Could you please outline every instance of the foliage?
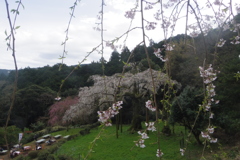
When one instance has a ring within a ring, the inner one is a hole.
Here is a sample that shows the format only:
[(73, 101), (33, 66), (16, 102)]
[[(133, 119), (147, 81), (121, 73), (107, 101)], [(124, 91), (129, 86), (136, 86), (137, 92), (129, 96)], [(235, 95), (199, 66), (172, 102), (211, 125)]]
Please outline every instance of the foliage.
[[(188, 46), (186, 46), (184, 41), (181, 37), (178, 41), (174, 41), (174, 46), (175, 44), (174, 50), (169, 53), (169, 67), (170, 73), (169, 73), (172, 78), (172, 79), (176, 80), (182, 84), (183, 88), (187, 86), (193, 86), (193, 87), (197, 86), (201, 86), (201, 80), (199, 77), (199, 73), (198, 66), (202, 66), (202, 55), (200, 54), (193, 54), (194, 52), (192, 48)], [(186, 39), (185, 39), (188, 43), (189, 44), (193, 45), (190, 40)], [(173, 38), (174, 39), (178, 36)]]
[(0, 81), (0, 114), (1, 112), (0, 117), (0, 126), (6, 125), (5, 124), (5, 120), (6, 122), (8, 109), (10, 107), (11, 101), (11, 93), (13, 90), (13, 86), (12, 84), (8, 84), (7, 81)]
[(237, 155), (239, 155), (240, 150), (239, 152), (239, 147), (235, 147), (231, 149), (227, 154), (227, 156), (229, 159), (233, 159), (237, 157)]
[(214, 107), (214, 111), (216, 116), (216, 123), (218, 123), (220, 127), (226, 129), (226, 132), (232, 135), (236, 134), (240, 130), (239, 126), (240, 108), (240, 101), (239, 96), (238, 96), (240, 92), (239, 83), (234, 76), (234, 73), (238, 73), (239, 69), (240, 60), (238, 56), (239, 56), (240, 47), (239, 46), (235, 48), (232, 48), (231, 53), (227, 55), (222, 55), (223, 57), (222, 63), (220, 64), (221, 70), (218, 77), (216, 86), (217, 85), (218, 86), (216, 89), (218, 94), (217, 97), (220, 101), (219, 106)]
[(59, 155), (57, 156), (59, 160), (72, 160), (72, 157), (65, 155)]
[(41, 150), (38, 154), (38, 160), (47, 160), (48, 157), (51, 153), (47, 150)]
[(36, 151), (31, 151), (28, 153), (28, 157), (31, 159), (33, 159), (37, 158), (38, 154), (38, 151), (34, 150)]
[(66, 128), (67, 127), (59, 126), (55, 126), (51, 127), (51, 132), (55, 132), (65, 130)]
[(0, 73), (0, 81), (6, 80), (7, 76), (6, 74), (2, 73)]
[(50, 154), (48, 155), (46, 160), (55, 160), (56, 159), (54, 155), (52, 154)]
[(47, 115), (47, 108), (52, 104), (53, 104), (55, 92), (50, 89), (46, 87), (42, 87), (37, 85), (31, 85), (26, 88), (17, 91), (16, 96), (16, 101), (15, 103), (16, 105), (13, 110), (12, 121), (18, 126), (22, 128), (27, 127), (29, 127), (31, 124), (36, 122), (39, 118)]
[(24, 134), (24, 136), (22, 138), (21, 143), (25, 144), (30, 142), (34, 140), (34, 135), (36, 134), (32, 133), (27, 133), (29, 134)]
[(15, 158), (17, 160), (27, 160), (27, 157), (23, 155), (20, 155)]
[(34, 133), (38, 136), (36, 137), (40, 137), (44, 135), (49, 133), (47, 129), (45, 129), (41, 130)]
[(56, 150), (57, 152), (58, 146), (59, 148), (58, 144), (55, 144), (51, 146), (48, 150), (50, 153), (54, 153)]
[(120, 59), (120, 54), (118, 52), (114, 51), (114, 53), (113, 51), (109, 61), (106, 65), (106, 75), (109, 76), (110, 76), (116, 73), (121, 73), (122, 71), (123, 64)]
[[(22, 133), (21, 129), (16, 127), (17, 126), (8, 126), (7, 129), (7, 135), (8, 143), (11, 145), (17, 144), (18, 143), (19, 133)], [(4, 129), (2, 126), (0, 129), (0, 137), (4, 137)], [(2, 138), (0, 138), (0, 145), (5, 145), (5, 140)]]
[[(44, 87), (47, 87), (56, 92), (58, 91), (62, 80), (66, 78), (69, 73), (75, 66), (68, 66), (64, 64), (62, 67), (61, 71), (58, 70), (60, 64), (56, 64), (53, 66), (48, 66), (48, 65), (41, 68), (31, 68), (29, 67), (22, 69), (19, 70), (19, 76), (18, 89), (23, 89), (31, 85), (36, 85)], [(61, 96), (65, 97), (70, 96), (77, 95), (77, 91), (80, 86), (84, 86), (88, 84), (87, 82), (86, 82), (89, 76), (93, 74), (98, 74), (102, 73), (101, 68), (101, 63), (96, 62), (92, 62), (92, 63), (87, 65), (83, 65), (74, 72), (72, 76), (71, 76), (65, 81), (63, 86), (61, 89)], [(14, 77), (15, 71), (12, 71), (8, 74), (7, 79), (9, 83), (13, 83), (14, 81)]]
[(37, 123), (33, 123), (29, 126), (33, 129), (33, 133), (34, 132), (44, 129), (46, 126), (43, 122), (39, 121), (35, 122)]
[[(199, 136), (201, 132), (204, 128), (206, 124), (206, 120), (204, 118), (203, 114), (200, 114), (199, 118), (197, 120), (195, 124), (195, 121), (196, 117), (201, 110), (199, 110), (199, 104), (201, 104), (203, 99), (202, 92), (197, 88), (196, 88), (188, 86), (183, 89), (183, 90), (179, 96), (175, 98), (172, 105), (171, 112), (170, 123), (178, 123), (184, 126), (190, 130), (191, 132), (191, 129), (198, 143), (201, 144), (200, 139), (199, 141)], [(192, 129), (193, 126), (193, 131)]]
[[(143, 59), (138, 63), (138, 67), (140, 72), (143, 71), (147, 70), (149, 67), (149, 65), (147, 59)], [(159, 65), (155, 63), (151, 60), (150, 59), (150, 64), (152, 68), (152, 69), (156, 70), (160, 70), (160, 69)]]

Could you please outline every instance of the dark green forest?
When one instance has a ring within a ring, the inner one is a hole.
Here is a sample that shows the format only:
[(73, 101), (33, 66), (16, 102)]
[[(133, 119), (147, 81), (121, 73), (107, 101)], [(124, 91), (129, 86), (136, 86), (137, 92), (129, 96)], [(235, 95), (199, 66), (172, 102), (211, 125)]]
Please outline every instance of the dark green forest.
[[(214, 29), (205, 36), (206, 49), (204, 50), (202, 37), (200, 36), (193, 39), (184, 35), (178, 35), (170, 39), (175, 45), (175, 47), (170, 56), (168, 70), (170, 77), (183, 85), (181, 89), (177, 94), (177, 97), (185, 108), (183, 108), (185, 112), (180, 111), (176, 106), (176, 101), (173, 101), (171, 124), (178, 123), (189, 127), (186, 122), (193, 122), (194, 112), (202, 100), (190, 95), (199, 94), (202, 88), (202, 80), (199, 74), (198, 66), (203, 66), (203, 61), (207, 64), (213, 64), (213, 68), (220, 71), (215, 82), (216, 88), (216, 99), (220, 100), (220, 103), (212, 108), (215, 117), (212, 122), (220, 128), (224, 129), (229, 135), (236, 135), (240, 130), (240, 81), (234, 76), (240, 69), (240, 44), (235, 45), (231, 44), (231, 40), (237, 34), (228, 30), (221, 33), (223, 38), (227, 40), (224, 46), (220, 48), (216, 48), (216, 39), (219, 33), (219, 29)], [(13, 108), (9, 125), (14, 125), (22, 129), (26, 127), (30, 128), (36, 123), (40, 121), (46, 123), (49, 117), (49, 107), (55, 103), (54, 99), (58, 95), (64, 99), (70, 96), (74, 97), (78, 95), (79, 87), (90, 86), (94, 83), (88, 79), (92, 75), (103, 75), (110, 76), (116, 73), (121, 73), (124, 65), (132, 52), (129, 63), (134, 64), (131, 71), (140, 72), (144, 71), (149, 68), (145, 51), (143, 46), (139, 46), (131, 51), (126, 48), (122, 52), (113, 51), (109, 60), (102, 59), (94, 61), (89, 64), (70, 66), (63, 64), (56, 64), (53, 66), (46, 66), (39, 68), (31, 68), (29, 67), (19, 70), (18, 81), (18, 86), (15, 103)], [(15, 71), (7, 72), (3, 69), (0, 73), (0, 125), (4, 127), (10, 104), (15, 75)], [(165, 52), (163, 48), (165, 41), (153, 42), (147, 47), (149, 54), (152, 69), (164, 72), (166, 72), (166, 67), (163, 62), (156, 57), (153, 53), (155, 48), (159, 48), (163, 49), (163, 55)], [(184, 41), (192, 42), (194, 40), (195, 48), (186, 46)], [(204, 117), (201, 117), (197, 126), (201, 127), (201, 122), (204, 122)], [(131, 118), (124, 116), (128, 122)], [(126, 68), (126, 72), (130, 71)], [(72, 75), (68, 76), (72, 71)], [(61, 65), (61, 70), (58, 69)]]

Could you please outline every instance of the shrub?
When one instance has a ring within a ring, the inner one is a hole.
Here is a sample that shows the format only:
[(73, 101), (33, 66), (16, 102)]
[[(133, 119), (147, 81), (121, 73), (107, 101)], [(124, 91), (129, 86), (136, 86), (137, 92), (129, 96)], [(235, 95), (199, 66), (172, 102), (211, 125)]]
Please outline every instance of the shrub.
[(55, 160), (56, 159), (54, 155), (52, 154), (50, 154), (48, 155), (46, 160)]
[(48, 150), (50, 153), (54, 153), (58, 148), (58, 144), (55, 144), (51, 146)]
[(90, 133), (90, 128), (88, 127), (84, 129), (79, 132), (80, 134), (84, 136), (85, 135)]
[(51, 132), (55, 132), (59, 131), (67, 129), (65, 128), (67, 127), (59, 126), (55, 126), (51, 128)]
[(28, 157), (31, 159), (33, 159), (37, 157), (38, 155), (38, 151), (31, 151), (28, 153)]
[(24, 134), (23, 139), (22, 137), (21, 143), (25, 144), (30, 142), (34, 140), (34, 133), (29, 133), (31, 134)]
[(61, 160), (71, 160), (73, 159), (69, 156), (65, 155), (58, 155), (58, 159)]
[(38, 160), (46, 160), (47, 158), (50, 154), (51, 153), (47, 150), (41, 150), (38, 154)]
[(30, 125), (34, 132), (44, 129), (46, 125), (42, 122), (41, 121), (37, 121), (37, 122)]
[(233, 147), (227, 154), (228, 158), (230, 159), (234, 159), (238, 156), (236, 155), (239, 155), (239, 147)]
[(26, 160), (28, 158), (24, 157), (26, 156), (20, 155), (16, 157), (15, 160)]
[(58, 141), (58, 146), (60, 146), (68, 140), (65, 139), (60, 139), (62, 140)]
[(45, 129), (49, 132), (48, 133), (52, 132), (52, 127), (48, 127)]
[(46, 134), (48, 134), (47, 130), (46, 129), (42, 129), (44, 130), (41, 130), (37, 132), (34, 133), (36, 133), (38, 137), (40, 137)]

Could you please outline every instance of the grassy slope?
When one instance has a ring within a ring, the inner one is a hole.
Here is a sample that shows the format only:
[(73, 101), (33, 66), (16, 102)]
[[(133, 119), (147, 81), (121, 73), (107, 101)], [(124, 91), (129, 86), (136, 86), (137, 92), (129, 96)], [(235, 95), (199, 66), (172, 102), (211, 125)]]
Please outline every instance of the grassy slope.
[[(145, 141), (146, 148), (140, 148), (136, 147), (133, 141), (135, 141), (139, 138), (137, 133), (133, 134), (129, 134), (127, 130), (130, 126), (123, 126), (123, 133), (119, 134), (118, 140), (115, 135), (115, 126), (112, 127), (107, 127), (105, 131), (101, 135), (101, 137), (96, 143), (91, 154), (88, 159), (97, 160), (147, 160), (159, 159), (156, 156), (157, 145), (156, 143), (156, 132), (150, 132), (149, 136), (150, 138)], [(161, 135), (161, 140), (160, 145), (164, 155), (162, 159), (170, 160), (174, 160), (195, 159), (200, 159), (194, 155), (199, 153), (194, 152), (193, 154), (193, 150), (197, 150), (197, 146), (191, 146), (191, 153), (186, 157), (181, 157), (179, 150), (179, 143), (182, 137), (183, 136), (179, 136), (181, 131), (184, 132), (184, 127), (175, 127), (175, 135), (166, 137), (168, 136)], [(76, 159), (80, 157), (86, 156), (86, 155), (89, 150), (89, 145), (94, 139), (97, 135), (101, 129), (93, 129), (90, 134), (84, 136), (80, 136), (63, 144), (59, 149), (56, 154), (62, 154), (71, 156)]]

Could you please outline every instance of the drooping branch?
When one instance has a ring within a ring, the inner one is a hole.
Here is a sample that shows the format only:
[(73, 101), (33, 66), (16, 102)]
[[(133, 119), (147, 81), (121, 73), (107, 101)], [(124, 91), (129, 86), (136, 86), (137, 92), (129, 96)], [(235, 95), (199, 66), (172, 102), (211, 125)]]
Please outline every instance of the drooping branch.
[[(156, 86), (153, 73), (150, 63), (150, 60), (148, 51), (146, 45), (145, 37), (146, 33), (145, 35), (144, 22), (143, 6), (143, 0), (141, 0), (141, 11), (142, 27), (142, 32), (144, 47), (145, 53), (147, 57), (149, 68), (151, 81), (153, 88), (153, 95), (154, 105), (156, 108), (156, 123), (158, 120), (158, 109), (159, 109), (157, 104), (156, 95)], [(157, 133), (158, 131), (157, 135), (158, 133), (157, 140), (158, 148), (160, 151), (160, 139), (159, 134), (160, 136), (159, 131), (160, 133), (159, 125), (157, 125)]]
[(16, 57), (15, 50), (15, 30), (14, 26), (16, 21), (16, 18), (19, 13), (19, 6), (22, 5), (21, 2), (21, 0), (18, 2), (18, 6), (16, 11), (15, 9), (15, 14), (16, 14), (13, 24), (10, 16), (9, 5), (7, 0), (5, 0), (6, 7), (8, 19), (9, 25), (11, 32), (11, 34), (9, 38), (9, 43), (8, 48), (9, 46), (12, 51), (12, 55), (14, 60), (15, 70), (15, 78), (14, 82), (12, 95), (11, 98), (11, 102), (10, 107), (8, 111), (7, 118), (4, 130), (4, 136), (6, 143), (7, 149), (9, 150), (8, 142), (7, 137), (7, 128), (10, 120), (11, 114), (11, 112), (13, 108), (15, 100), (17, 88), (18, 76), (18, 70)]
[(66, 44), (68, 40), (68, 35), (70, 27), (70, 26), (72, 19), (74, 16), (75, 9), (77, 5), (78, 1), (79, 1), (81, 0), (77, 0), (73, 3), (75, 4), (71, 7), (70, 8), (71, 10), (70, 17), (66, 31), (65, 31), (66, 33), (64, 41), (62, 43), (63, 47), (63, 51), (62, 56), (60, 56), (61, 61), (62, 59), (62, 64), (60, 65), (59, 69), (60, 71), (63, 63), (63, 61), (64, 59), (66, 54), (67, 54), (66, 48)]

